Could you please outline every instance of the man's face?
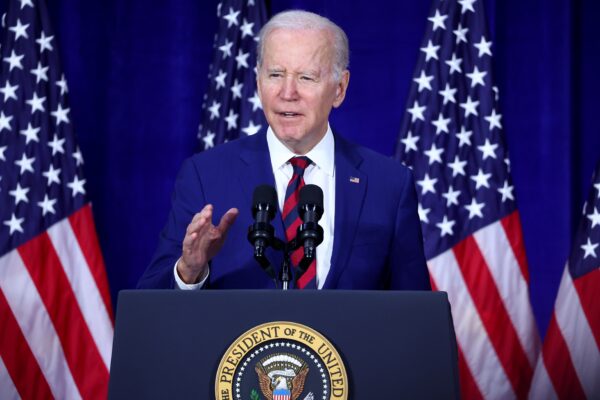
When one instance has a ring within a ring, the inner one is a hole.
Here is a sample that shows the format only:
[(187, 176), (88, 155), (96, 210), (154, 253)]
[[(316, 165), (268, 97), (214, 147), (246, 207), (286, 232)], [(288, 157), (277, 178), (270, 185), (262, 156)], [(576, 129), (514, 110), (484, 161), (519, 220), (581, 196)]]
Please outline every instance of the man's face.
[(266, 118), (278, 139), (296, 154), (305, 154), (315, 146), (326, 133), (329, 113), (333, 107), (338, 107), (344, 98), (349, 78), (349, 72), (345, 70), (339, 82), (334, 81), (332, 74), (333, 54), (329, 31), (276, 29), (268, 35), (263, 46), (262, 64), (258, 72), (258, 90)]

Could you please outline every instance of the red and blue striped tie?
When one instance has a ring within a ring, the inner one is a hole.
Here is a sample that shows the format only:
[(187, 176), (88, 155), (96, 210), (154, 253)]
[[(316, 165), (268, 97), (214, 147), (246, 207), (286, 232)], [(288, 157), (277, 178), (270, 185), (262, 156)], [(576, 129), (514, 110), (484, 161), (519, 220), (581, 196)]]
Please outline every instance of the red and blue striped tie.
[[(288, 184), (282, 214), (286, 236), (288, 242), (296, 236), (297, 228), (302, 222), (299, 216), (297, 209), (299, 198), (299, 191), (305, 184), (303, 176), (306, 168), (313, 162), (309, 158), (305, 156), (293, 157), (289, 161), (293, 168), (293, 175)], [(316, 289), (316, 258), (310, 265), (306, 272), (301, 276), (297, 283), (298, 288), (303, 289)], [(304, 254), (302, 246), (291, 253), (291, 262), (294, 269), (298, 266)]]

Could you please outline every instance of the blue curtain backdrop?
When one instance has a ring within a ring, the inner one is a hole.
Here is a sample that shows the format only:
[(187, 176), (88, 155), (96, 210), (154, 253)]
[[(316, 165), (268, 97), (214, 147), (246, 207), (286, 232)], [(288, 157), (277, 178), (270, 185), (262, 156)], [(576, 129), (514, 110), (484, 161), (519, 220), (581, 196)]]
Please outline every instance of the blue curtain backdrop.
[[(198, 148), (196, 137), (216, 26), (217, 0), (127, 1), (48, 0), (69, 87), (71, 114), (85, 160), (86, 186), (90, 193), (114, 302), (120, 289), (133, 288), (151, 257), (167, 215), (173, 183), (181, 162)], [(600, 130), (598, 126), (600, 47), (595, 21), (600, 20), (600, 3), (593, 0), (485, 0), (494, 45), (495, 71), (521, 215), (530, 270), (532, 301), (542, 336), (549, 321), (558, 284), (570, 247), (571, 235), (578, 220), (595, 162), (600, 158)], [(290, 8), (302, 8), (320, 13), (339, 23), (348, 33), (351, 47), (351, 82), (346, 102), (331, 118), (337, 132), (389, 156), (393, 153), (431, 3), (427, 0), (350, 1), (308, 0), (271, 0), (268, 5), (273, 13)]]

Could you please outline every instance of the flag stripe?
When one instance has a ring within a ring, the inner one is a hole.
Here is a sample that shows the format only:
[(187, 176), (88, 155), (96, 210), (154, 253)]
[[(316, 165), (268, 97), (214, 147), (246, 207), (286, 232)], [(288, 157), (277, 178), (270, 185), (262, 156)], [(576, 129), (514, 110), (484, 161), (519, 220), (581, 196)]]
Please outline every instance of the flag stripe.
[(598, 288), (600, 288), (600, 269), (595, 270), (574, 280), (574, 285), (581, 303), (582, 309), (590, 326), (593, 335), (596, 342), (596, 349), (600, 348), (600, 301), (598, 301)]
[(430, 270), (430, 282), (432, 290), (433, 291), (439, 291), (443, 289), (439, 289), (433, 277), (433, 275)]
[(582, 387), (574, 367), (573, 362), (563, 335), (557, 323), (556, 314), (552, 314), (543, 350), (543, 360), (545, 368), (552, 382), (555, 391), (560, 399), (584, 399), (585, 395)]
[[(1, 356), (0, 357), (0, 399), (11, 400), (20, 400), (21, 398), (11, 379)], [(48, 397), (52, 395), (48, 387), (46, 396)], [(42, 376), (41, 373), (40, 371), (40, 376)], [(46, 385), (47, 388), (47, 382)]]
[(58, 257), (58, 262), (62, 267), (76, 300), (78, 308), (81, 312), (87, 326), (107, 370), (110, 366), (111, 349), (113, 332), (111, 318), (106, 310), (104, 302), (85, 258), (82, 253), (68, 219), (65, 219), (49, 228), (47, 232)]
[(1, 289), (0, 292), (0, 326), (2, 330), (0, 337), (0, 399), (19, 398), (13, 394), (20, 393), (21, 397), (28, 399), (35, 398), (52, 398), (52, 393), (49, 386), (40, 369), (38, 364), (27, 343)]
[[(70, 284), (48, 235), (43, 233), (19, 247), (19, 252), (25, 265), (28, 270), (52, 321), (62, 344), (65, 357), (81, 395), (85, 398), (92, 398), (98, 396), (106, 397), (106, 393), (102, 396), (102, 391), (106, 391), (108, 379), (108, 369), (104, 364), (84, 319)], [(39, 254), (44, 254), (46, 259), (40, 260)]]
[[(447, 291), (452, 310), (454, 325), (458, 344), (462, 351), (470, 373), (475, 379), (477, 386), (484, 397), (514, 398), (515, 394), (489, 338), (485, 333), (484, 327), (474, 303), (468, 291), (460, 269), (452, 250), (449, 250), (428, 261), (430, 274), (440, 290)], [(461, 370), (461, 375), (465, 372)], [(463, 393), (463, 398), (467, 396)]]
[(521, 273), (528, 285), (529, 283), (529, 274), (527, 264), (525, 248), (522, 233), (522, 229), (518, 211), (515, 211), (500, 220), (501, 222), (509, 242), (515, 258), (520, 268)]
[[(0, 258), (0, 282), (1, 288), (22, 332), (55, 398), (62, 399), (77, 399), (81, 398), (66, 361), (61, 344), (51, 320), (30, 275), (17, 250), (13, 250)], [(38, 385), (38, 382), (31, 382), (30, 384)]]
[(483, 396), (476, 384), (474, 377), (469, 369), (465, 359), (464, 354), (461, 348), (459, 346), (458, 351), (458, 364), (460, 373), (459, 377), (461, 392), (465, 399), (476, 400), (483, 399)]
[(538, 359), (531, 386), (532, 388), (528, 399), (535, 400), (554, 400), (558, 398), (546, 369), (543, 352), (538, 358)]
[[(483, 399), (483, 396), (477, 385), (474, 377), (469, 368), (465, 358), (464, 353), (461, 347), (457, 345), (458, 355), (459, 381), (460, 389), (463, 397), (467, 399), (476, 400)], [(433, 291), (439, 291), (437, 284), (436, 284), (432, 274), (430, 274), (430, 282)]]
[(570, 274), (568, 268), (565, 268), (561, 282), (556, 302), (555, 310), (556, 322), (564, 339), (580, 383), (588, 398), (594, 398), (600, 396), (600, 379), (597, 374), (600, 369), (600, 351), (596, 344), (587, 319), (583, 311)]
[(540, 345), (538, 336), (530, 334), (535, 331), (535, 321), (529, 300), (528, 291), (528, 285), (520, 271), (516, 255), (509, 249), (514, 249), (510, 242), (510, 235), (515, 233), (505, 230), (506, 225), (514, 224), (510, 222), (504, 224), (504, 220), (512, 217), (507, 217), (499, 222), (493, 223), (475, 233), (474, 237), (497, 287), (501, 299), (517, 333), (520, 347), (523, 348), (532, 369), (535, 365)]
[(104, 267), (104, 263), (101, 251), (95, 231), (95, 227), (91, 205), (87, 204), (68, 218), (72, 229), (75, 234), (80, 249), (83, 254), (102, 297), (106, 311), (108, 312), (111, 327), (114, 316), (113, 315), (109, 287)]
[(473, 237), (468, 237), (456, 245), (453, 249), (468, 290), (472, 297), (475, 305), (489, 338), (518, 398), (526, 398), (533, 370), (521, 345), (517, 334), (494, 280), (479, 248)]

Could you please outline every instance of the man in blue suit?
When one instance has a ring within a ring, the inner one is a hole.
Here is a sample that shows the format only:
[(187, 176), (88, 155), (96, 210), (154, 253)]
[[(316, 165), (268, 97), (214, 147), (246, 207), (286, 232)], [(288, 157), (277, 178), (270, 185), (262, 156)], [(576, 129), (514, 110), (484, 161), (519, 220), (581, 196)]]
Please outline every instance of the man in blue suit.
[[(304, 182), (320, 185), (324, 193), (324, 213), (320, 223), (324, 230), (324, 241), (318, 248), (311, 278), (316, 287), (322, 289), (385, 289), (428, 290), (430, 283), (424, 256), (414, 183), (410, 170), (396, 162), (363, 147), (351, 143), (331, 131), (328, 121), (330, 111), (342, 105), (349, 82), (347, 37), (342, 30), (326, 18), (304, 11), (290, 11), (276, 15), (261, 29), (258, 48), (258, 91), (269, 127), (266, 134), (247, 137), (217, 147), (186, 160), (177, 179), (170, 213), (154, 258), (138, 284), (139, 288), (274, 288), (275, 284), (261, 269), (253, 257), (253, 249), (246, 239), (248, 227), (253, 223), (250, 205), (254, 188), (262, 183), (276, 187), (279, 200), (279, 210), (274, 221), (276, 237), (286, 238), (282, 213), (287, 185), (297, 178), (291, 158), (306, 156), (309, 164), (303, 172)], [(269, 248), (267, 255), (275, 267), (281, 266), (281, 255)], [(222, 215), (218, 224), (213, 225), (213, 215)]]

